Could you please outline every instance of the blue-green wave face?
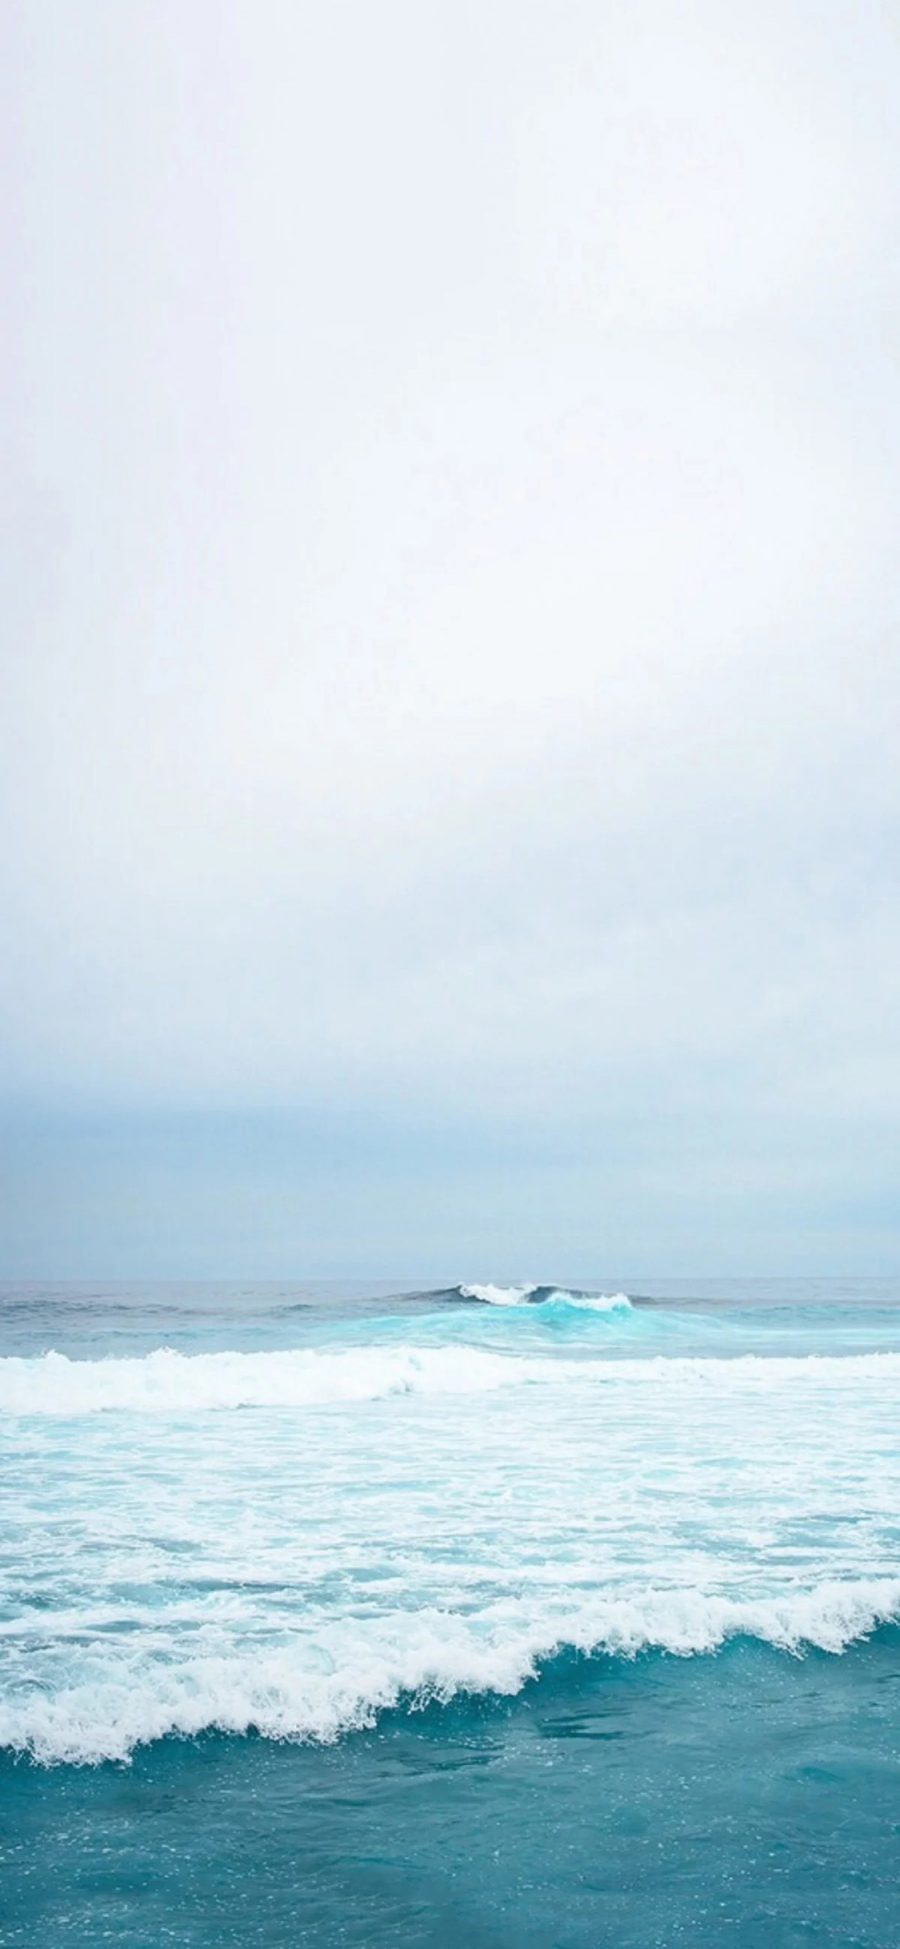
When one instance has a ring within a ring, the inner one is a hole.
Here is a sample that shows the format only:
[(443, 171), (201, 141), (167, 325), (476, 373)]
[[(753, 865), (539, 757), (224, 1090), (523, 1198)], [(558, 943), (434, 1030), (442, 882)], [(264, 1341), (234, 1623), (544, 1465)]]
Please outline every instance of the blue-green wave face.
[(5, 1448), (0, 1676), (0, 1744), (48, 1763), (121, 1760), (170, 1734), (230, 1733), (329, 1744), (431, 1703), (515, 1698), (567, 1655), (625, 1663), (648, 1656), (712, 1659), (740, 1640), (783, 1654), (840, 1654), (900, 1616), (899, 1315), (896, 1298), (879, 1289), (625, 1295), (613, 1289), (471, 1283), (422, 1293), (245, 1290), (6, 1294), (0, 1396)]

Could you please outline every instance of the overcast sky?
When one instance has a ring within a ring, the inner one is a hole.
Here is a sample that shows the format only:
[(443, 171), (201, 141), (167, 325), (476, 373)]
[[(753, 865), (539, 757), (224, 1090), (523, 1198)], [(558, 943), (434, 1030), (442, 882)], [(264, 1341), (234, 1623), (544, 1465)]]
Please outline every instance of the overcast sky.
[(5, 9), (2, 823), (0, 862), (3, 1189), (0, 1272), (18, 1276), (333, 1274), (571, 1277), (634, 1271), (900, 1271), (900, 913), (897, 884), (900, 795), (900, 9), (864, 0), (190, 0), (11, 0)]

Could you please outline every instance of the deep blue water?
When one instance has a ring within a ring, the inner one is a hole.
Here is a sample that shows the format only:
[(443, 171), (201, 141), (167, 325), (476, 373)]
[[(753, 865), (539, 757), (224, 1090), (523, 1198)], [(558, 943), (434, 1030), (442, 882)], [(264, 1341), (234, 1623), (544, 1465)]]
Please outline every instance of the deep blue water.
[(894, 1949), (900, 1938), (896, 1885), (900, 1860), (900, 1289), (878, 1281), (654, 1285), (610, 1280), (636, 1303), (601, 1306), (542, 1290), (503, 1306), (453, 1290), (412, 1295), (330, 1288), (9, 1289), (0, 1300), (0, 1746), (0, 1943), (61, 1945), (452, 1945), (514, 1949), (698, 1949), (822, 1943)]

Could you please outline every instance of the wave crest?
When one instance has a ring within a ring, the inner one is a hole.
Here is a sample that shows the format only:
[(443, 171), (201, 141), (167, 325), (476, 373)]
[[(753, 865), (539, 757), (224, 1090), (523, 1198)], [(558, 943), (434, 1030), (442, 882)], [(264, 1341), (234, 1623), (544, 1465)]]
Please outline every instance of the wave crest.
[(40, 1416), (77, 1417), (106, 1412), (177, 1414), (257, 1408), (305, 1408), (372, 1401), (403, 1395), (448, 1396), (485, 1393), (516, 1387), (553, 1383), (561, 1387), (637, 1385), (689, 1396), (710, 1388), (744, 1394), (825, 1384), (855, 1386), (861, 1381), (894, 1381), (900, 1374), (900, 1352), (841, 1355), (700, 1357), (655, 1355), (642, 1359), (573, 1359), (492, 1351), (462, 1344), (436, 1347), (370, 1344), (340, 1351), (224, 1352), (188, 1355), (164, 1347), (142, 1357), (75, 1360), (53, 1351), (37, 1357), (0, 1358), (0, 1413), (18, 1417)]
[(523, 1305), (563, 1305), (579, 1310), (602, 1312), (622, 1312), (632, 1310), (632, 1301), (622, 1292), (610, 1295), (576, 1291), (551, 1285), (527, 1284), (505, 1287), (489, 1284), (463, 1284), (453, 1291), (462, 1298), (500, 1307), (513, 1307)]
[(755, 1600), (684, 1590), (651, 1590), (641, 1595), (598, 1597), (574, 1613), (528, 1619), (509, 1603), (474, 1624), (458, 1614), (430, 1611), (398, 1615), (375, 1626), (338, 1620), (322, 1640), (303, 1637), (266, 1652), (250, 1646), (244, 1654), (201, 1656), (178, 1664), (148, 1663), (143, 1672), (128, 1661), (116, 1675), (106, 1655), (98, 1655), (92, 1676), (53, 1695), (32, 1692), (0, 1704), (0, 1745), (47, 1763), (128, 1760), (136, 1747), (173, 1735), (194, 1736), (210, 1730), (243, 1735), (253, 1730), (272, 1739), (331, 1744), (344, 1734), (372, 1726), (385, 1710), (405, 1705), (411, 1710), (466, 1694), (515, 1695), (548, 1661), (567, 1651), (632, 1659), (643, 1651), (659, 1651), (681, 1657), (714, 1653), (729, 1639), (752, 1638), (798, 1656), (810, 1647), (837, 1655), (881, 1626), (900, 1620), (900, 1579), (832, 1584)]
[(369, 1346), (342, 1351), (223, 1352), (188, 1355), (164, 1347), (142, 1357), (76, 1361), (53, 1351), (39, 1357), (0, 1359), (0, 1411), (18, 1416), (39, 1415), (77, 1416), (106, 1411), (171, 1413), (248, 1408), (310, 1407), (375, 1400), (393, 1395), (478, 1393), (546, 1379), (553, 1363), (540, 1359), (527, 1360), (463, 1346), (430, 1348)]

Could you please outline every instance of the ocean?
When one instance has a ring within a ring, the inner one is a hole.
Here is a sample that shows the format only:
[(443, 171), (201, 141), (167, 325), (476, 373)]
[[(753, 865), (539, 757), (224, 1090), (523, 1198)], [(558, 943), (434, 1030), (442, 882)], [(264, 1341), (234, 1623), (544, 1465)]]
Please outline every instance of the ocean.
[(0, 1301), (0, 1944), (156, 1949), (236, 1945), (449, 1949), (784, 1949), (813, 1944), (897, 1949), (900, 1925), (900, 1283), (884, 1281), (642, 1281), (615, 1278), (559, 1287), (478, 1284), (400, 1292), (385, 1285), (6, 1286)]

